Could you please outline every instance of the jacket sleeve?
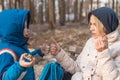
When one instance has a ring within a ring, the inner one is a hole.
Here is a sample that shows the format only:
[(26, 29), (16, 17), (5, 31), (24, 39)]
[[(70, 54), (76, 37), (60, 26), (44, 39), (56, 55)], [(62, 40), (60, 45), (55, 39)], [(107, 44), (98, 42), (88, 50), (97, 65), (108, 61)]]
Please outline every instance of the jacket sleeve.
[(120, 73), (114, 60), (110, 54), (112, 51), (109, 49), (104, 50), (103, 52), (97, 53), (99, 54), (98, 59), (98, 66), (99, 64), (98, 68), (99, 66), (101, 70), (101, 73), (103, 80), (120, 80)]
[(43, 57), (44, 55), (41, 50), (37, 49), (36, 49), (30, 53), (32, 56), (37, 55), (35, 54), (39, 54), (39, 56)]
[(86, 53), (86, 50), (87, 52), (89, 48), (88, 47), (90, 40), (88, 40), (83, 49), (79, 56), (77, 58), (75, 62), (72, 58), (71, 59), (68, 55), (63, 49), (55, 56), (59, 64), (67, 71), (73, 74), (73, 73), (78, 72), (80, 72), (81, 71), (80, 66), (81, 62), (80, 61), (82, 54)]
[(19, 78), (23, 71), (25, 71), (25, 68), (21, 67), (19, 63), (17, 62), (13, 64), (6, 72), (4, 76), (3, 80), (17, 80)]
[[(5, 80), (17, 80), (18, 78), (25, 69), (26, 68), (22, 68), (19, 64), (18, 62), (14, 63), (14, 59), (13, 58), (10, 54), (6, 53), (5, 53), (1, 55), (2, 65), (1, 67), (3, 71), (2, 72), (2, 79)], [(6, 56), (7, 56), (7, 57), (6, 58)]]

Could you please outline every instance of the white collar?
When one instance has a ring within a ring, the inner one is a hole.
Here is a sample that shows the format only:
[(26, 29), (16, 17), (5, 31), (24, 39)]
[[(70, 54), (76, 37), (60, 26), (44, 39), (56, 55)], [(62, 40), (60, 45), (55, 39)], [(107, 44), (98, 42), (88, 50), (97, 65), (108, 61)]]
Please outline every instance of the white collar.
[(108, 41), (108, 45), (110, 45), (119, 39), (119, 32), (117, 28), (116, 30), (112, 32), (107, 35)]

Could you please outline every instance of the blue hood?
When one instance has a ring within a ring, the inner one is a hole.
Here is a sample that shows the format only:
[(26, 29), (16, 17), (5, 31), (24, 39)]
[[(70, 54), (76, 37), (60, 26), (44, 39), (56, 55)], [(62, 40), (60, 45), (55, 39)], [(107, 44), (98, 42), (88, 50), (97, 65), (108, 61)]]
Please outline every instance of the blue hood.
[(28, 26), (26, 27), (29, 27), (30, 15), (30, 11), (28, 10), (14, 9), (9, 9), (2, 11), (0, 14), (0, 40), (3, 42), (7, 42), (13, 44), (17, 46), (22, 46), (26, 44), (26, 39), (23, 34), (24, 29), (24, 25), (27, 18), (28, 19), (28, 23), (27, 21)]

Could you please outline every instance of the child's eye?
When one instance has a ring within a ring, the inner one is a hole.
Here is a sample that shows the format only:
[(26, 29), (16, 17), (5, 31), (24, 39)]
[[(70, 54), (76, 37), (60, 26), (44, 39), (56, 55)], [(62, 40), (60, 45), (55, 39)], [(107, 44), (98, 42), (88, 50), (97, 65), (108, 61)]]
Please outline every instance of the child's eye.
[(93, 23), (89, 23), (89, 26), (93, 25), (91, 24)]
[(96, 23), (93, 23), (94, 26), (96, 26)]

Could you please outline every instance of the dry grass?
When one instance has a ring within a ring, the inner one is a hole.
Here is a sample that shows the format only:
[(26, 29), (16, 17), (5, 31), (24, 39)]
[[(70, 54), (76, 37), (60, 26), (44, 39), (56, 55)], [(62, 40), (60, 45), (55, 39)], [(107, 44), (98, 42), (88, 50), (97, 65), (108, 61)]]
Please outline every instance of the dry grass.
[(84, 44), (89, 37), (90, 37), (89, 32), (89, 31), (86, 25), (79, 26), (78, 23), (77, 25), (73, 25), (72, 27), (70, 26), (69, 28), (69, 25), (66, 27), (63, 26), (58, 28), (54, 31), (54, 33), (50, 30), (49, 30), (47, 26), (47, 29), (42, 29), (43, 25), (42, 27), (37, 25), (38, 26), (31, 26), (31, 31), (32, 29), (31, 34), (32, 32), (31, 36), (33, 37), (31, 37), (29, 42), (31, 46), (29, 47), (35, 47), (39, 45), (42, 45), (45, 41), (46, 40), (47, 40), (49, 44), (51, 40), (51, 37), (55, 38), (58, 43), (59, 43), (62, 48), (66, 48), (71, 45), (74, 45), (83, 47)]

